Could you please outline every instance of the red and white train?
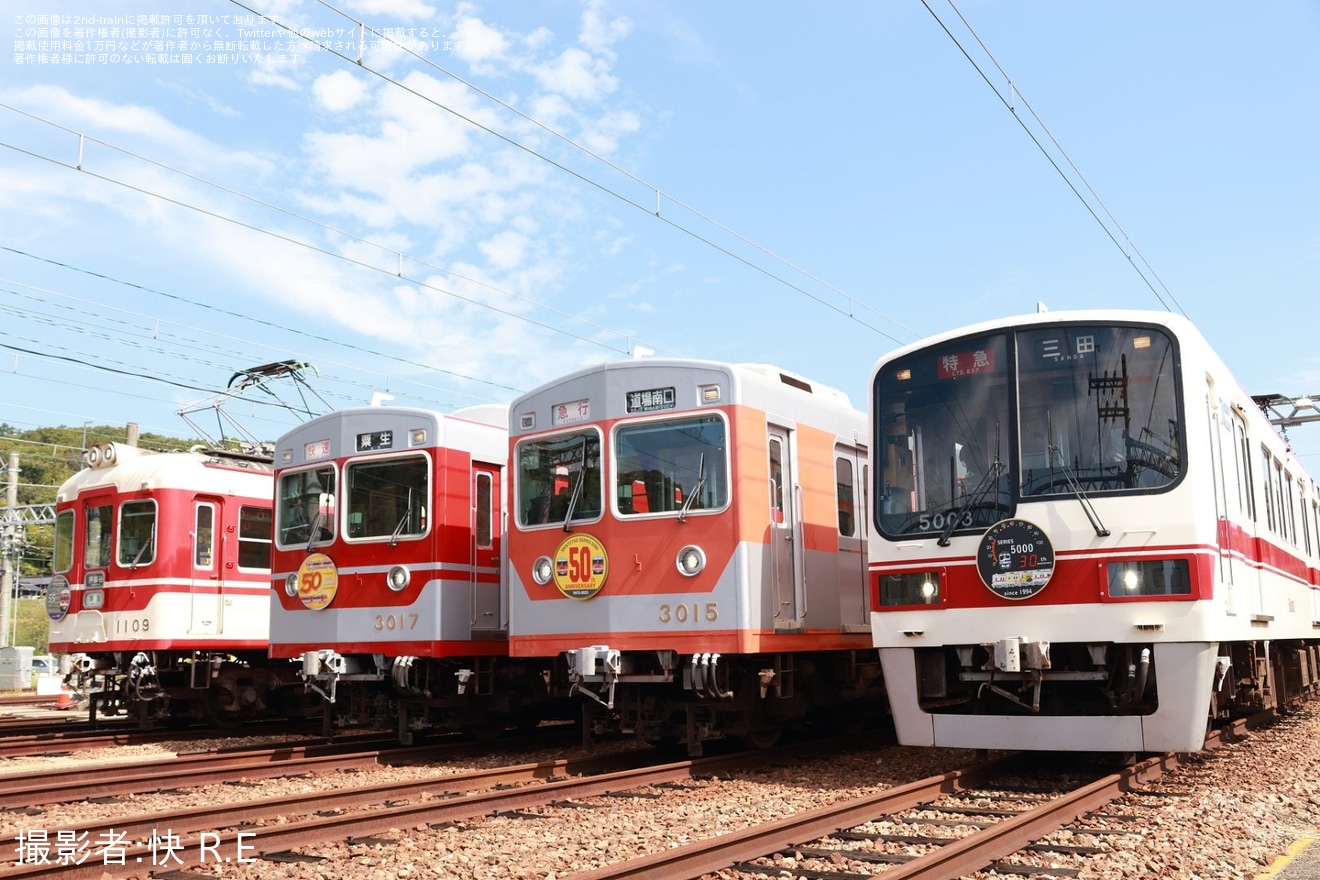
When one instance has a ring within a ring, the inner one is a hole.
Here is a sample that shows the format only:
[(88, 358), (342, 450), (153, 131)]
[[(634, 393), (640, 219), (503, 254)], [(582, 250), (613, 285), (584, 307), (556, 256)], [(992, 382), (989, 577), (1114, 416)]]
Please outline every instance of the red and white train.
[(91, 695), (91, 715), (132, 715), (141, 720), (201, 718), (226, 722), (271, 715), (288, 716), (303, 706), (296, 666), (267, 662), (272, 490), (270, 458), (224, 451), (154, 452), (115, 442), (89, 448), (84, 469), (67, 480), (57, 492), (53, 574), (46, 597), (50, 651), (69, 655), (66, 671), (72, 686)]
[(550, 658), (556, 662), (555, 684), (581, 697), (586, 734), (623, 731), (653, 742), (685, 743), (696, 754), (706, 739), (731, 734), (765, 746), (790, 722), (861, 717), (870, 705), (883, 712), (883, 695), (868, 626), (864, 503), (865, 419), (840, 392), (769, 366), (651, 358), (607, 363), (576, 372), (521, 396), (511, 405), (510, 650), (514, 658)]
[(1091, 311), (1031, 314), (958, 329), (895, 351), (878, 361), (872, 376), (872, 458), (874, 517), (870, 554), (871, 621), (900, 742), (911, 745), (1132, 753), (1199, 750), (1210, 721), (1257, 708), (1284, 708), (1318, 686), (1320, 671), (1320, 490), (1272, 424), (1188, 321), (1162, 312)]
[(407, 407), (373, 406), (341, 410), (310, 420), (281, 437), (276, 445), (274, 543), (270, 583), (270, 656), (301, 659), (304, 679), (327, 700), (327, 716), (355, 722), (396, 725), (403, 742), (422, 729), (455, 729), (494, 734), (511, 725), (536, 725), (546, 704), (548, 671), (533, 663), (509, 663), (505, 527), (507, 440), (507, 407), (475, 406), (448, 415)]

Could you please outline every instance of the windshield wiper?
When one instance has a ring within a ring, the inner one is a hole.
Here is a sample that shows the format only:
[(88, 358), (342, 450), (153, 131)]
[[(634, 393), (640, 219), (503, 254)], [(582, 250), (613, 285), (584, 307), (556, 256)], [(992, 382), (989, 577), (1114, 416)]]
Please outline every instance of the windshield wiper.
[(309, 527), (309, 541), (305, 552), (310, 554), (317, 540), (323, 519), (323, 511), (319, 503), (317, 512)]
[(410, 488), (407, 495), (405, 511), (394, 529), (389, 542), (389, 546), (393, 547), (397, 545), (399, 537), (405, 525), (410, 521), (412, 510), (411, 504), (412, 496), (412, 489)]
[(586, 451), (584, 442), (583, 449), (583, 464), (573, 488), (567, 507), (563, 524), (563, 531), (568, 532), (572, 531), (570, 523), (577, 504), (580, 497), (585, 480), (586, 460)]
[(686, 498), (682, 507), (678, 518), (678, 522), (684, 522), (691, 507), (698, 496), (706, 481), (706, 474), (704, 466), (704, 461), (705, 455), (703, 451), (700, 456), (699, 461), (699, 467), (697, 480), (695, 485)]
[(135, 556), (130, 565), (130, 570), (136, 570), (145, 554), (154, 546), (154, 530), (152, 536), (149, 537), (148, 541), (144, 543)]
[(1081, 487), (1078, 481), (1066, 464), (1058, 446), (1050, 443), (1047, 448), (1052, 466), (1057, 457), (1058, 465), (1069, 487), (1082, 506), (1085, 513), (1097, 536), (1102, 537), (1111, 535), (1109, 530), (1103, 526), (1089, 499)]
[[(970, 494), (965, 494), (963, 505), (954, 504), (950, 509), (948, 519), (936, 543), (942, 547), (949, 546), (952, 533), (958, 528), (961, 518), (960, 513), (974, 510), (982, 504), (992, 488), (997, 487), (999, 478), (1005, 467), (996, 454), (988, 471)], [(973, 525), (968, 521), (967, 526)]]

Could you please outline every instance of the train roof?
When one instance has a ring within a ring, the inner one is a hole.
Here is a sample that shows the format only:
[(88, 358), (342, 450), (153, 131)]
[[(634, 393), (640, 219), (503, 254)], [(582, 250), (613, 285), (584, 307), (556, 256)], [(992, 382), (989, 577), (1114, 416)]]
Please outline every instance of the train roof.
[(851, 405), (847, 394), (839, 388), (814, 381), (801, 375), (771, 364), (748, 362), (729, 362), (709, 359), (672, 357), (651, 357), (647, 356), (600, 362), (553, 379), (515, 398), (511, 407), (516, 409), (520, 403), (554, 388), (568, 384), (578, 379), (602, 373), (638, 369), (662, 370), (667, 368), (678, 370), (708, 369), (728, 372), (737, 379), (745, 381), (749, 376), (794, 388), (847, 406)]
[(937, 333), (887, 352), (878, 361), (886, 362), (918, 350), (950, 340), (1006, 328), (1027, 325), (1045, 325), (1057, 323), (1140, 323), (1169, 327), (1180, 339), (1201, 338), (1201, 334), (1187, 318), (1170, 312), (1154, 310), (1124, 309), (1079, 309), (1026, 313), (973, 323)]
[(256, 481), (272, 479), (273, 467), (269, 458), (230, 451), (197, 447), (187, 451), (152, 451), (117, 443), (107, 443), (89, 449), (89, 465), (67, 479), (57, 492), (56, 503), (70, 500), (82, 492), (94, 488), (114, 488), (125, 492), (171, 488), (184, 488), (247, 497), (268, 497), (271, 493), (269, 487), (262, 489)]

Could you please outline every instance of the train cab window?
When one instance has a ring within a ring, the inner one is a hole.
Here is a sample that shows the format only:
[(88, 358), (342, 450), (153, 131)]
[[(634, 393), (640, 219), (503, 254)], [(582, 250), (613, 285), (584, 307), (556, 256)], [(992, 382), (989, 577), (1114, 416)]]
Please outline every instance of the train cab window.
[(431, 491), (430, 474), (430, 458), (422, 453), (399, 458), (365, 459), (349, 463), (345, 468), (345, 474), (348, 539), (388, 539), (393, 542), (403, 539), (414, 539), (426, 534), (428, 523), (428, 508)]
[(155, 556), (155, 541), (157, 514), (155, 502), (150, 500), (125, 502), (121, 507), (117, 561), (119, 565), (134, 569), (153, 563)]
[(239, 510), (238, 549), (238, 564), (240, 569), (270, 569), (272, 529), (272, 513), (269, 508), (252, 505), (242, 505)]
[(101, 568), (108, 567), (110, 560), (110, 552), (113, 517), (113, 507), (109, 505), (99, 505), (86, 508), (86, 529), (83, 556), (84, 566), (91, 568)]
[(1165, 333), (1150, 327), (1091, 325), (1057, 325), (1022, 331), (1017, 338), (1020, 451), (1020, 491), (1023, 497), (1160, 488), (1171, 485), (1181, 474), (1183, 441), (1173, 342)]
[(1011, 422), (1010, 361), (1005, 334), (957, 339), (936, 350), (927, 350), (887, 364), (876, 378), (872, 410), (880, 415), (874, 427), (877, 469), (871, 478), (876, 481), (872, 497), (876, 522), (882, 532), (891, 535), (953, 532), (987, 527), (1010, 513), (1012, 501), (1009, 465), (1009, 434)]
[(721, 508), (728, 503), (727, 429), (723, 418), (716, 414), (699, 417), (637, 423), (619, 426), (615, 434), (615, 498), (619, 515), (672, 514)]
[(57, 514), (55, 526), (52, 562), (52, 569), (54, 573), (68, 573), (72, 567), (73, 560), (75, 515), (73, 510), (64, 510)]
[(276, 495), (276, 520), (278, 524), (278, 540), (281, 545), (300, 544), (310, 545), (333, 538), (336, 530), (335, 471), (332, 466), (322, 466), (314, 469), (282, 474)]
[(517, 518), (519, 526), (552, 525), (568, 526), (571, 522), (597, 520), (603, 511), (600, 435), (594, 429), (565, 435), (523, 441), (514, 449), (517, 468)]

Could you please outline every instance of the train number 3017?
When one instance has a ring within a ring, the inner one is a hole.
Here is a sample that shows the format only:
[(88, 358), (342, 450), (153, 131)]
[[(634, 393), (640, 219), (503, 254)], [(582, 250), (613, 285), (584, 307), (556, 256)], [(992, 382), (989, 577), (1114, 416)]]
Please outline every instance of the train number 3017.
[(413, 612), (406, 613), (376, 614), (374, 620), (374, 630), (379, 631), (403, 631), (416, 629), (420, 614)]

